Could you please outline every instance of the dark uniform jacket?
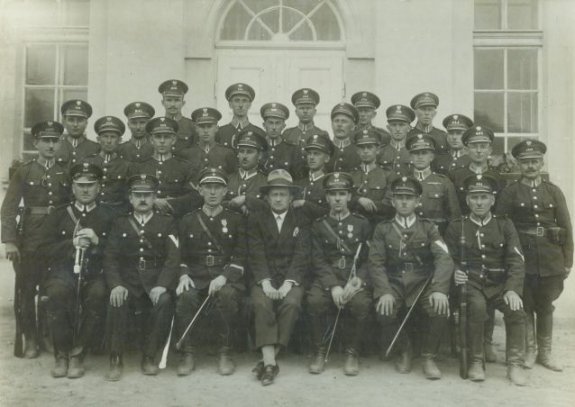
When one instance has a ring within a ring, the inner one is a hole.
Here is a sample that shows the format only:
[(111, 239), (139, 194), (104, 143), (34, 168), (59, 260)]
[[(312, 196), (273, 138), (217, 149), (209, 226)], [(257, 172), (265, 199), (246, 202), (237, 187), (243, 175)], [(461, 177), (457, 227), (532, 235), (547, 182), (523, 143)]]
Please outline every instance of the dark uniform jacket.
[(86, 136), (82, 136), (78, 139), (78, 143), (75, 148), (65, 135), (64, 136), (61, 141), (58, 149), (55, 155), (56, 162), (65, 165), (69, 168), (75, 164), (82, 162), (84, 158), (90, 155), (97, 154), (100, 150), (100, 144), (86, 138)]
[[(461, 168), (457, 168), (449, 173), (448, 176), (451, 180), (455, 188), (458, 198), (461, 211), (464, 215), (470, 213), (466, 201), (466, 193), (464, 183), (465, 179), (473, 175), (477, 174), (471, 170), (468, 166)], [(493, 177), (497, 182), (497, 191), (494, 192), (497, 199), (499, 191), (503, 188), (504, 182), (501, 178), (500, 174), (495, 170), (489, 167), (483, 174)]]
[[(484, 292), (487, 298), (491, 298), (496, 295), (508, 291), (513, 291), (522, 296), (525, 271), (525, 263), (518, 236), (511, 220), (505, 217), (493, 216), (486, 223), (480, 224), (466, 216), (462, 219), (458, 218), (450, 223), (445, 235), (445, 240), (456, 263), (461, 270), (467, 272), (470, 284)], [(465, 241), (463, 249), (463, 260), (461, 248), (462, 222), (463, 220), (463, 234)]]
[(304, 163), (301, 159), (299, 150), (297, 146), (278, 140), (280, 141), (273, 144), (269, 142), (269, 146), (267, 150), (263, 152), (263, 156), (260, 165), (261, 171), (266, 175), (273, 170), (278, 169), (283, 169), (289, 172), (293, 179), (297, 179), (303, 174), (304, 168), (303, 169)]
[(286, 214), (282, 225), (281, 232), (278, 232), (275, 216), (268, 204), (263, 204), (259, 210), (251, 211), (248, 220), (247, 233), (249, 256), (249, 267), (252, 283), (257, 284), (266, 279), (270, 279), (273, 286), (278, 289), (285, 280), (291, 280), (297, 285), (302, 285), (307, 281), (311, 251), (309, 231), (305, 226), (301, 216), (293, 209), (289, 209)]
[(240, 132), (245, 129), (253, 131), (258, 131), (263, 134), (265, 134), (264, 130), (250, 123), (246, 126), (240, 130), (231, 123), (226, 124), (226, 125), (219, 127), (218, 131), (216, 135), (216, 141), (221, 145), (235, 149), (237, 148), (237, 139)]
[[(86, 278), (94, 277), (103, 274), (103, 258), (107, 247), (107, 243), (114, 218), (114, 214), (106, 207), (99, 205), (87, 212), (80, 211), (73, 203), (57, 209), (47, 217), (43, 226), (42, 240), (38, 250), (42, 252), (47, 259), (48, 277), (55, 276), (65, 279), (72, 278), (75, 258), (75, 248), (73, 244), (74, 233), (83, 228), (92, 228), (98, 237), (98, 245), (92, 245), (85, 252), (86, 266), (84, 273)], [(70, 209), (74, 216), (69, 214)]]
[(120, 157), (119, 154), (112, 154), (107, 160), (102, 153), (89, 156), (83, 161), (99, 166), (103, 171), (103, 176), (101, 182), (101, 190), (99, 198), (100, 202), (104, 202), (112, 204), (127, 204), (127, 195), (128, 193), (127, 180), (130, 173), (130, 163), (126, 160)]
[(434, 139), (436, 147), (436, 155), (443, 155), (448, 153), (447, 134), (446, 132), (437, 128), (430, 126), (425, 127), (417, 123), (415, 127), (409, 131), (407, 138), (408, 137), (422, 133), (430, 135)]
[(232, 199), (241, 195), (246, 195), (247, 197), (260, 198), (261, 196), (259, 187), (267, 185), (267, 177), (259, 171), (252, 174), (247, 178), (243, 179), (238, 171), (231, 175), (228, 180), (228, 193), (226, 199)]
[(389, 132), (382, 128), (371, 125), (373, 124), (369, 124), (365, 126), (359, 126), (356, 128), (356, 132), (358, 133), (363, 131), (364, 130), (374, 129), (376, 133), (378, 133), (381, 137), (381, 145), (383, 146), (389, 144), (391, 139), (391, 136)]
[(20, 249), (29, 252), (36, 251), (41, 238), (43, 225), (47, 215), (56, 207), (61, 206), (69, 202), (70, 198), (70, 182), (67, 170), (64, 166), (56, 163), (48, 169), (35, 159), (18, 167), (11, 178), (1, 209), (1, 238), (3, 243), (18, 243), (19, 233), (16, 219), (20, 202), (22, 198), (25, 210), (21, 229), (22, 235), (20, 241), (21, 245)]
[(544, 277), (565, 274), (565, 268), (571, 268), (573, 264), (573, 232), (569, 212), (564, 195), (557, 186), (549, 182), (543, 181), (537, 186), (533, 187), (526, 185), (520, 181), (516, 181), (503, 189), (498, 199), (496, 210), (497, 214), (506, 214), (513, 222), (518, 232), (525, 257), (526, 273)]
[[(199, 174), (205, 167), (218, 168), (223, 171), (229, 176), (236, 171), (238, 167), (236, 153), (230, 148), (217, 144), (216, 144), (207, 151), (198, 145), (186, 149), (181, 152), (179, 156), (184, 160), (186, 160), (190, 165), (194, 174)], [(200, 182), (196, 175), (194, 183)]]
[(197, 144), (198, 140), (198, 136), (195, 127), (194, 122), (190, 119), (182, 116), (177, 122), (178, 124), (178, 130), (176, 139), (174, 144), (172, 147), (172, 152), (176, 157), (181, 157), (181, 152)]
[[(386, 174), (382, 167), (378, 166), (366, 173), (363, 168), (357, 168), (351, 172), (354, 187), (352, 200), (350, 204), (354, 210), (369, 218), (376, 216), (380, 221), (384, 217), (389, 217), (393, 215), (392, 209), (389, 204), (384, 203), (384, 200), (388, 183)], [(370, 198), (375, 203), (377, 210), (373, 213), (367, 213), (358, 202), (360, 197)]]
[[(132, 214), (117, 218), (110, 233), (109, 243), (106, 251), (104, 264), (106, 281), (110, 289), (120, 286), (127, 288), (130, 294), (138, 297), (145, 293), (149, 293), (152, 288), (159, 286), (172, 290), (176, 287), (180, 262), (179, 245), (177, 235), (177, 229), (174, 219), (169, 215), (154, 213), (143, 227)], [(131, 218), (138, 229), (136, 230), (130, 222)]]
[(308, 221), (307, 225), (310, 226), (313, 221), (329, 212), (329, 207), (327, 203), (323, 186), (323, 181), (325, 177), (325, 173), (321, 175), (315, 178), (311, 175), (300, 179), (295, 182), (296, 185), (301, 187), (301, 194), (295, 198), (298, 199), (304, 199), (305, 203), (301, 208), (301, 213), (305, 216)]
[(448, 295), (450, 282), (454, 269), (453, 261), (444, 242), (441, 237), (435, 224), (428, 220), (416, 218), (415, 222), (407, 228), (402, 227), (395, 218), (391, 220), (379, 223), (376, 227), (370, 244), (369, 259), (369, 273), (374, 289), (374, 297), (378, 298), (386, 294), (391, 294), (396, 298), (404, 300), (408, 307), (412, 304), (422, 284), (432, 275), (429, 288), (431, 292), (440, 292)]
[[(240, 288), (244, 286), (244, 268), (246, 247), (245, 226), (242, 216), (232, 211), (225, 209), (214, 217), (209, 217), (203, 210), (199, 209), (185, 215), (181, 220), (179, 226), (179, 232), (181, 244), (181, 263), (186, 266), (181, 268), (180, 273), (189, 275), (198, 290), (208, 287), (211, 280), (221, 275), (226, 276), (228, 283)], [(202, 225), (199, 218), (203, 220), (206, 230)]]
[(390, 175), (400, 175), (409, 172), (411, 160), (409, 152), (404, 146), (398, 150), (391, 143), (381, 148), (377, 161), (380, 166)]
[(312, 123), (312, 124), (306, 126), (300, 125), (293, 127), (285, 129), (282, 135), (284, 141), (290, 144), (298, 146), (303, 149), (307, 143), (308, 139), (311, 135), (317, 134), (321, 134), (328, 135), (327, 131), (321, 129), (316, 126)]
[(469, 165), (471, 161), (470, 157), (466, 154), (461, 154), (456, 157), (454, 155), (451, 151), (446, 154), (441, 155), (437, 155), (433, 162), (431, 166), (434, 171), (440, 174), (446, 175), (450, 172), (458, 168), (463, 168)]
[(152, 144), (148, 141), (146, 135), (139, 144), (133, 138), (121, 144), (118, 149), (118, 152), (121, 157), (130, 162), (142, 162), (147, 160), (152, 157), (154, 150)]
[(333, 172), (350, 172), (361, 164), (361, 160), (357, 152), (356, 146), (350, 142), (352, 140), (348, 140), (343, 146), (336, 146), (333, 154), (330, 160), (326, 166), (326, 172), (330, 173)]
[[(312, 266), (314, 282), (326, 290), (336, 286), (344, 286), (349, 278), (357, 248), (362, 243), (362, 248), (356, 266), (356, 274), (363, 282), (367, 282), (367, 264), (366, 260), (368, 251), (367, 242), (372, 231), (372, 227), (366, 218), (358, 214), (350, 213), (346, 218), (338, 220), (328, 215), (321, 217), (314, 222), (311, 229), (312, 247)], [(330, 228), (326, 227), (327, 222)]]

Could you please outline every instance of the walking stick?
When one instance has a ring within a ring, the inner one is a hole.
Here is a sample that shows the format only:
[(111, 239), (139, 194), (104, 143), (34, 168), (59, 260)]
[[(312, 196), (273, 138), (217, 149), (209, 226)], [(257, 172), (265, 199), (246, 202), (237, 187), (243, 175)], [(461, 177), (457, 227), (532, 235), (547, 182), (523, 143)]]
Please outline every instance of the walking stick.
[(161, 361), (160, 359), (159, 365), (159, 369), (165, 369), (167, 364), (167, 360), (172, 334), (174, 322), (174, 316), (171, 321), (171, 324), (169, 334), (166, 343), (162, 352)]
[(182, 344), (187, 335), (191, 329), (196, 320), (207, 303), (211, 296), (209, 295), (208, 295), (203, 302), (191, 321), (186, 328), (184, 332), (176, 344), (176, 350), (180, 350)]
[[(458, 323), (459, 331), (459, 342), (460, 346), (459, 359), (459, 374), (462, 379), (467, 379), (468, 370), (467, 349), (467, 291), (466, 284), (461, 284), (459, 288), (459, 319)], [(467, 263), (465, 259), (465, 246), (466, 242), (464, 226), (465, 218), (462, 216), (461, 221), (460, 250), (460, 264), (462, 269), (466, 272)]]

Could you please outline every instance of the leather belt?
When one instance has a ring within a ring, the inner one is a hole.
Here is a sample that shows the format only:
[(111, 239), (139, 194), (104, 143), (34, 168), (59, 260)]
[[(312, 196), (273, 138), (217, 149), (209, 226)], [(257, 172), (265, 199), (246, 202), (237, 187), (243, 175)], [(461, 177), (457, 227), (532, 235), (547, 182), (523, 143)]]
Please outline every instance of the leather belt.
[(219, 266), (225, 265), (228, 261), (228, 257), (224, 256), (205, 255), (207, 256), (202, 256), (194, 257), (192, 258), (192, 262), (198, 264), (204, 265), (208, 267)]
[(29, 214), (34, 215), (49, 215), (55, 208), (55, 206), (47, 206), (43, 207), (39, 206), (30, 206), (32, 207), (27, 207), (26, 210)]
[(539, 227), (534, 227), (523, 229), (518, 229), (518, 232), (523, 234), (536, 236), (541, 237), (547, 236), (546, 235), (546, 231), (547, 231), (545, 227), (537, 226)]

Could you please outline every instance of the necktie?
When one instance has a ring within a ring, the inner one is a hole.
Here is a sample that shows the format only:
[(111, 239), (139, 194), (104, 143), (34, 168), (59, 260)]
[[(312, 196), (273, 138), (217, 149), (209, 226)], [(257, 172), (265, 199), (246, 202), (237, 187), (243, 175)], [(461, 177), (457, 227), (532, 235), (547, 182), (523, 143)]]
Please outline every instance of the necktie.
[(278, 232), (281, 232), (281, 223), (282, 219), (280, 215), (277, 215), (276, 218), (276, 222), (278, 230)]
[(78, 140), (77, 139), (73, 139), (72, 141), (72, 145), (74, 149), (77, 148), (78, 142)]

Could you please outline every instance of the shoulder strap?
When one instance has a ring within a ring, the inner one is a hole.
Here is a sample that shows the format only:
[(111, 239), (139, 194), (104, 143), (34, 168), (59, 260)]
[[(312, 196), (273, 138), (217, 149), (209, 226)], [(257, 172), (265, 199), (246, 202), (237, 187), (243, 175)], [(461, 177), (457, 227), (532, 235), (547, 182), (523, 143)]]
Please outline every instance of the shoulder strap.
[(69, 204), (66, 208), (68, 214), (75, 225), (77, 225), (79, 221), (79, 220), (75, 215), (73, 211), (71, 206)]
[(221, 253), (221, 254), (225, 254), (224, 248), (223, 247), (220, 243), (213, 235), (203, 220), (201, 216), (201, 212), (200, 210), (197, 214), (197, 218), (201, 226), (208, 236), (215, 244), (217, 248)]
[(133, 229), (136, 233), (138, 237), (143, 238), (144, 242), (148, 247), (150, 249), (154, 248), (153, 247), (150, 241), (144, 236), (140, 233), (140, 230), (132, 217), (129, 217), (128, 219), (129, 223)]
[(327, 219), (323, 218), (322, 223), (327, 231), (331, 237), (335, 239), (337, 247), (340, 251), (345, 252), (344, 254), (350, 255), (354, 253), (351, 250), (345, 243), (335, 232), (332, 227), (331, 227), (327, 221)]

